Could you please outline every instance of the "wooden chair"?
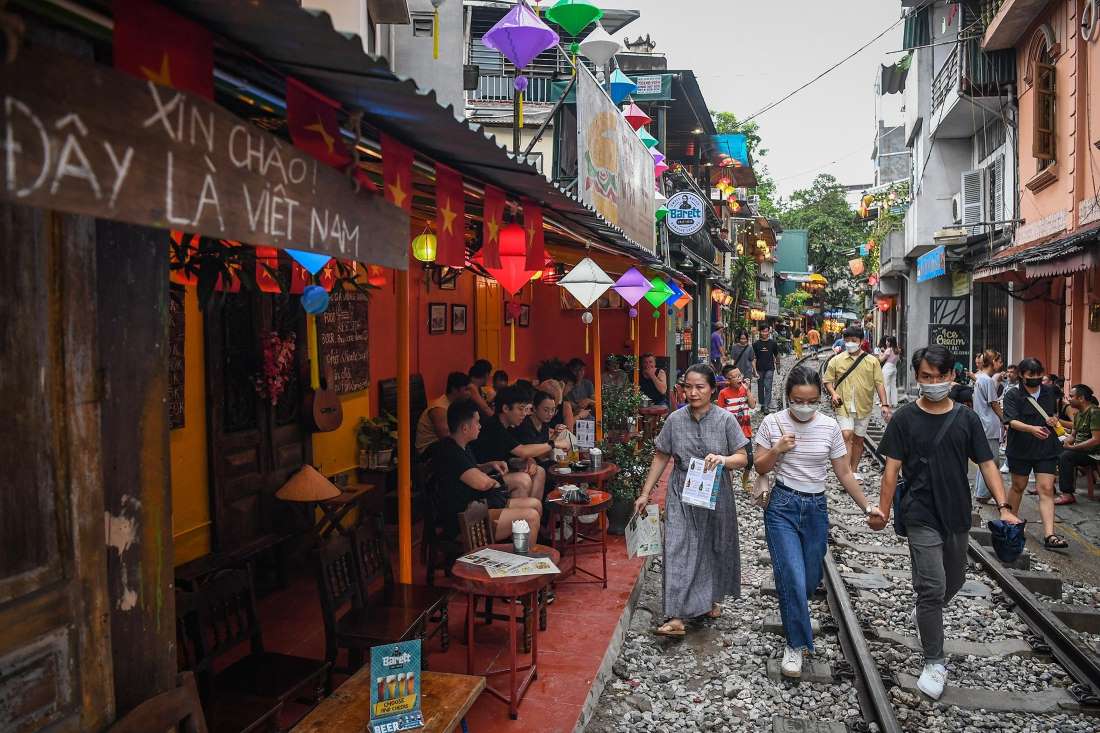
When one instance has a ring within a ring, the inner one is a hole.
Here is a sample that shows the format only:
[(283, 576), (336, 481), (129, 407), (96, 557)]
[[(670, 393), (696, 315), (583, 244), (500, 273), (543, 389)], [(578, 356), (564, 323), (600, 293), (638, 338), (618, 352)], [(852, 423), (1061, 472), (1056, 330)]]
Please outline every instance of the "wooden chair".
[[(394, 577), (393, 568), (387, 548), (382, 519), (376, 517), (359, 526), (353, 536), (363, 594), (368, 606), (375, 605), (412, 611), (420, 614), (424, 627), (434, 623), (434, 629), (423, 637), (425, 642), (438, 634), (443, 652), (449, 649), (448, 604), (453, 591), (422, 585), (397, 583)], [(380, 583), (382, 587), (380, 593), (375, 596), (371, 595), (375, 587)], [(427, 649), (422, 649), (422, 657), (427, 660)]]
[[(352, 675), (363, 663), (364, 652), (374, 646), (422, 637), (425, 621), (422, 614), (410, 609), (386, 607), (366, 603), (369, 597), (364, 593), (353, 546), (348, 538), (336, 535), (314, 552), (318, 587), (326, 636), (326, 659), (334, 671)], [(336, 667), (336, 659), (339, 649), (347, 649), (348, 663), (347, 667)]]
[(1087, 495), (1089, 499), (1097, 500), (1094, 495), (1098, 478), (1100, 478), (1100, 462), (1094, 459), (1090, 465), (1084, 466), (1077, 466), (1075, 470), (1075, 474), (1083, 474), (1086, 479), (1087, 485)]
[[(470, 553), (495, 542), (495, 536), (488, 508), (484, 502), (477, 501), (469, 504), (466, 510), (458, 516), (458, 520), (464, 553)], [(525, 654), (530, 650), (531, 640), (531, 610), (526, 598), (521, 601), (524, 632), (522, 643), (522, 650)], [(485, 596), (485, 606), (481, 614), (486, 626), (494, 620), (508, 621), (510, 614), (498, 614), (493, 612), (494, 598)], [(545, 592), (539, 591), (539, 628), (544, 631), (547, 626)], [(466, 613), (478, 613), (476, 608), (470, 608)]]
[[(284, 703), (293, 699), (306, 698), (315, 703), (323, 697), (328, 684), (329, 664), (318, 660), (267, 651), (264, 647), (250, 575), (243, 570), (227, 570), (216, 574), (194, 594), (195, 613), (185, 630), (196, 653), (195, 671), (199, 678), (200, 687), (207, 685), (215, 692), (235, 691)], [(249, 653), (220, 671), (214, 672), (216, 659), (235, 651), (243, 644), (249, 645)]]
[(209, 733), (204, 716), (194, 676), (191, 672), (183, 672), (178, 676), (177, 687), (146, 700), (108, 728), (105, 733), (148, 733), (155, 731), (177, 730), (183, 733)]
[(426, 571), (426, 582), (428, 586), (434, 586), (436, 573), (443, 570), (445, 577), (452, 577), (451, 567), (462, 552), (462, 545), (457, 541), (445, 535), (440, 525), (441, 510), (435, 485), (429, 480), (424, 497), (423, 527), (422, 534), (422, 557)]
[[(274, 731), (278, 729), (278, 717), (283, 704), (277, 699), (257, 697), (233, 691), (216, 691), (211, 684), (206, 661), (202, 659), (202, 647), (194, 643), (194, 635), (187, 630), (197, 627), (197, 594), (176, 591), (178, 661), (181, 670), (203, 669), (203, 683), (199, 697), (205, 716), (205, 724), (210, 733), (257, 733), (261, 731)], [(194, 682), (194, 672), (180, 672), (186, 675)], [(167, 728), (155, 728), (162, 731)]]

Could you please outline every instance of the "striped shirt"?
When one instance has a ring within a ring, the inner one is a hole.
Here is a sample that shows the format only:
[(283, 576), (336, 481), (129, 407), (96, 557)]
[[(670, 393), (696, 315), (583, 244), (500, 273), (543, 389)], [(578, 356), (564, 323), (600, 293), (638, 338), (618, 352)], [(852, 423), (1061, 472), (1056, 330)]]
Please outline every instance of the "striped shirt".
[(826, 476), (832, 460), (846, 456), (847, 452), (842, 433), (836, 420), (829, 416), (819, 413), (808, 423), (801, 423), (793, 419), (786, 410), (766, 416), (757, 432), (756, 443), (766, 449), (771, 449), (783, 434), (793, 433), (796, 437), (795, 447), (791, 451), (780, 455), (773, 469), (778, 480), (789, 488), (808, 493), (824, 493)]

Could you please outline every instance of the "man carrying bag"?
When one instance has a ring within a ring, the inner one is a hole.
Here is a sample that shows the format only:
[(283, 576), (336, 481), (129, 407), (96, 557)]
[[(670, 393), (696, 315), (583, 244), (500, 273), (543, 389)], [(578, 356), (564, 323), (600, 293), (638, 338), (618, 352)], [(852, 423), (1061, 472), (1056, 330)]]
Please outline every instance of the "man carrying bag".
[(868, 358), (868, 353), (860, 350), (864, 333), (857, 327), (849, 327), (842, 333), (845, 352), (834, 357), (828, 363), (824, 377), (825, 386), (829, 393), (847, 446), (850, 466), (858, 481), (862, 479), (858, 470), (869, 425), (876, 391), (879, 396), (883, 418), (888, 422), (891, 414), (880, 363), (876, 358)]

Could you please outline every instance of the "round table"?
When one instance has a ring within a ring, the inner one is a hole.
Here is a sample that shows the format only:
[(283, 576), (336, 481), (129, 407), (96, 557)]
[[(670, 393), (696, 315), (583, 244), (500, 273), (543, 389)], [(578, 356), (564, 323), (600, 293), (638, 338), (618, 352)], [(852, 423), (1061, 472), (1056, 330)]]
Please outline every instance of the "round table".
[[(557, 578), (559, 574), (546, 574), (499, 578), (491, 578), (484, 567), (460, 561), (453, 564), (453, 588), (467, 596), (467, 642), (466, 673), (487, 677), (486, 690), (509, 706), (509, 714), (512, 719), (518, 719), (518, 708), (531, 682), (537, 679), (539, 593)], [(502, 669), (487, 669), (482, 672), (474, 672), (474, 605), (476, 596), (509, 598), (516, 607), (520, 598), (527, 597), (535, 612), (532, 617), (531, 662), (520, 668), (517, 653), (516, 618), (514, 613), (509, 614), (509, 651), (510, 667)], [(546, 557), (556, 565), (560, 564), (560, 553), (553, 548), (537, 544), (527, 553), (533, 557)], [(509, 689), (506, 695), (488, 684), (488, 678), (500, 674), (509, 674)], [(514, 549), (511, 543), (489, 545), (491, 549), (512, 553)], [(517, 681), (518, 673), (525, 673), (522, 679)]]
[(547, 473), (551, 485), (556, 486), (562, 484), (595, 484), (596, 489), (603, 490), (605, 482), (619, 472), (617, 464), (606, 462), (599, 469), (584, 471), (572, 470), (568, 473), (558, 473), (557, 469), (552, 467)]
[(642, 435), (647, 438), (651, 439), (656, 437), (661, 419), (668, 415), (669, 411), (669, 407), (662, 405), (656, 405), (652, 406), (639, 408), (638, 412), (641, 419), (642, 427)]
[[(571, 547), (572, 563), (567, 570), (563, 568), (557, 583), (581, 583), (600, 582), (605, 589), (607, 585), (607, 547), (606, 538), (607, 530), (606, 513), (613, 502), (613, 497), (607, 491), (588, 489), (590, 503), (572, 503), (564, 500), (560, 489), (555, 489), (547, 497), (547, 505), (552, 514), (551, 532), (559, 538), (555, 540), (565, 555)], [(600, 576), (578, 565), (577, 556), (578, 546), (582, 542), (600, 546), (602, 556), (603, 572)], [(597, 516), (598, 535), (581, 533), (581, 524), (578, 518), (583, 516)], [(564, 536), (564, 520), (567, 516), (571, 518), (572, 536), (567, 545)], [(591, 577), (579, 579), (573, 578), (578, 571)]]

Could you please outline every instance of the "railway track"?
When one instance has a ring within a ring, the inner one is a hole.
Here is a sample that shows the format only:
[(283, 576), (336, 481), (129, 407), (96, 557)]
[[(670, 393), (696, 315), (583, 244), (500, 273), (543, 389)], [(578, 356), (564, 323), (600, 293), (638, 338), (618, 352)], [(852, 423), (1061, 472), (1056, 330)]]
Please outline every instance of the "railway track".
[[(1064, 581), (1028, 552), (1011, 568), (997, 561), (977, 513), (970, 541), (967, 584), (944, 613), (950, 681), (939, 703), (924, 697), (915, 687), (921, 664), (919, 640), (908, 619), (913, 607), (907, 544), (889, 529), (875, 534), (864, 525), (862, 514), (842, 512), (851, 503), (835, 482), (830, 482), (830, 547), (825, 560), (824, 583), (828, 607), (846, 663), (824, 670), (809, 668), (818, 683), (850, 679), (857, 690), (863, 721), (775, 719), (775, 731), (816, 731), (873, 730), (882, 732), (940, 730), (1100, 731), (1100, 675), (1100, 655), (1088, 643), (1100, 630), (1100, 613), (1094, 605), (1063, 603)], [(874, 420), (866, 444), (865, 488), (875, 501), (877, 479), (885, 465), (878, 448), (885, 428)], [(825, 361), (820, 355), (808, 355), (794, 364)], [(974, 615), (980, 620), (976, 627), (967, 618)], [(783, 389), (777, 383), (776, 392), (783, 400)]]

